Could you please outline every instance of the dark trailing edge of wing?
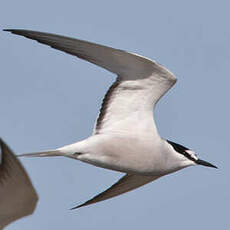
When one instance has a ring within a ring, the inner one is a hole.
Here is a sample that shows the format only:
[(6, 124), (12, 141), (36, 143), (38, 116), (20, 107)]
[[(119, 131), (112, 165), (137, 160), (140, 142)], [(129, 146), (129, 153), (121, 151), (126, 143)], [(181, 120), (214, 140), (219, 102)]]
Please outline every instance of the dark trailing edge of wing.
[(107, 108), (110, 102), (110, 99), (112, 95), (118, 86), (119, 86), (120, 82), (118, 78), (110, 87), (106, 94), (105, 95), (103, 100), (102, 103), (99, 115), (96, 122), (95, 134), (98, 134), (100, 131), (101, 126), (102, 126), (105, 115), (107, 111)]

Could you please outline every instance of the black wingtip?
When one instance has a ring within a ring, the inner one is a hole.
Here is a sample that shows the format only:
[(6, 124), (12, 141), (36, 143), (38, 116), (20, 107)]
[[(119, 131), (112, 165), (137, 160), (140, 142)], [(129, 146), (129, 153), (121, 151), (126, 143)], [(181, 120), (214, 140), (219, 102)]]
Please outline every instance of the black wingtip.
[(24, 29), (3, 29), (4, 32), (11, 32), (12, 34), (16, 34), (21, 35), (22, 32), (26, 32), (25, 31)]
[[(87, 206), (91, 204), (96, 203), (91, 201), (93, 200), (89, 200), (85, 202), (70, 209), (70, 210), (74, 210), (82, 207)], [(93, 197), (92, 199), (94, 199)]]
[(3, 145), (5, 145), (5, 143), (1, 137), (0, 138), (0, 148), (3, 148)]
[(17, 34), (16, 31), (18, 30), (14, 29), (3, 29), (4, 32), (9, 32), (13, 34)]
[(73, 210), (80, 208), (82, 206), (78, 205), (80, 206), (75, 206), (75, 207), (68, 209), (72, 211)]
[(13, 29), (3, 29), (4, 32), (13, 32), (15, 30)]
[(69, 209), (70, 210), (75, 210), (87, 205), (88, 204), (84, 203), (79, 205), (78, 205)]

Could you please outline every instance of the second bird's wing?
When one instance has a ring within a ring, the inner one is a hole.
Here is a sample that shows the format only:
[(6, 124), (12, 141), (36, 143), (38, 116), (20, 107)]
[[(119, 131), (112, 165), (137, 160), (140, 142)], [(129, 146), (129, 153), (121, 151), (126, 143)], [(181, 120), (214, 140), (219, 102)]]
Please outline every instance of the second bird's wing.
[(94, 134), (113, 132), (122, 132), (130, 134), (139, 133), (157, 132), (153, 119), (153, 115), (152, 113), (154, 106), (161, 97), (175, 84), (176, 80), (175, 76), (165, 68), (156, 62), (142, 56), (117, 49), (81, 40), (53, 34), (27, 30), (11, 29), (7, 30), (14, 34), (21, 35), (73, 55), (104, 68), (118, 75), (118, 77), (114, 84), (111, 86), (103, 101), (99, 116), (95, 125)]
[(0, 229), (1, 229), (10, 223), (18, 219), (28, 215), (32, 214), (35, 208), (38, 198), (37, 194), (26, 172), (21, 164), (17, 158), (5, 143), (0, 138), (0, 157), (1, 161), (0, 166)]

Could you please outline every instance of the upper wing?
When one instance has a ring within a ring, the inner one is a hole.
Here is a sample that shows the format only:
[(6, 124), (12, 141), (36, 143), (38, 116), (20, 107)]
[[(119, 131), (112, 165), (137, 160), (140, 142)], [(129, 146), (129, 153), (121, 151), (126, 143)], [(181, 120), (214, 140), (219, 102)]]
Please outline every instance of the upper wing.
[(132, 124), (145, 119), (146, 123), (141, 122), (137, 125), (141, 129), (155, 128), (152, 117), (152, 111), (154, 106), (161, 97), (175, 84), (176, 80), (175, 76), (165, 68), (159, 64), (149, 59), (136, 54), (129, 53), (121, 50), (108, 47), (77, 39), (46, 33), (26, 30), (22, 30), (10, 29), (9, 31), (15, 34), (21, 35), (60, 50), (68, 53), (95, 64), (100, 66), (118, 75), (117, 81), (112, 86), (107, 93), (103, 101), (102, 107), (95, 128), (95, 134), (110, 131), (126, 131), (131, 132), (130, 128), (134, 125)]
[(13, 153), (5, 143), (0, 139), (0, 157), (1, 161), (0, 166), (0, 229), (1, 229), (13, 221), (25, 216), (32, 214), (36, 206), (37, 201), (38, 197), (28, 176), (26, 172), (21, 164)]
[(127, 174), (124, 176), (117, 182), (108, 189), (82, 204), (79, 205), (71, 209), (75, 209), (92, 204), (105, 200), (109, 199), (111, 198), (122, 194), (137, 188), (155, 180), (159, 178), (161, 176), (149, 176), (135, 175)]

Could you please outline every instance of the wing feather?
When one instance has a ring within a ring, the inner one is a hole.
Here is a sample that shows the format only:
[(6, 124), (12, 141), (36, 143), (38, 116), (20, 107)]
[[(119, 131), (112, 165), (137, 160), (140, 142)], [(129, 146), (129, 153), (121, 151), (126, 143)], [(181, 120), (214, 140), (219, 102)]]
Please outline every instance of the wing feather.
[(71, 209), (75, 209), (102, 201), (109, 199), (122, 194), (130, 191), (137, 188), (142, 186), (159, 178), (161, 176), (145, 176), (139, 175), (125, 174), (121, 179), (105, 191), (101, 193), (89, 200), (84, 203), (77, 206)]
[[(175, 76), (165, 68), (156, 62), (142, 56), (117, 49), (81, 40), (53, 34), (28, 30), (12, 29), (7, 30), (14, 34), (21, 35), (47, 45), (75, 56), (102, 67), (118, 75), (118, 77), (115, 83), (106, 95), (95, 127), (94, 134), (119, 131), (131, 132), (130, 128), (133, 126), (133, 123), (139, 123), (138, 128), (143, 130), (153, 132), (156, 128), (152, 118), (153, 116), (152, 111), (155, 105), (160, 98), (175, 84), (176, 80)], [(140, 122), (140, 120), (145, 120), (146, 122)]]
[(37, 201), (38, 197), (34, 188), (26, 172), (21, 164), (17, 158), (6, 144), (0, 138), (0, 155), (1, 159), (0, 170), (0, 229), (12, 222), (22, 217), (32, 214), (36, 206)]

